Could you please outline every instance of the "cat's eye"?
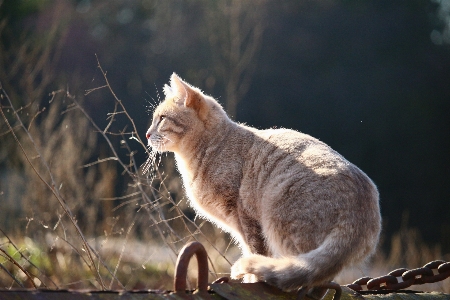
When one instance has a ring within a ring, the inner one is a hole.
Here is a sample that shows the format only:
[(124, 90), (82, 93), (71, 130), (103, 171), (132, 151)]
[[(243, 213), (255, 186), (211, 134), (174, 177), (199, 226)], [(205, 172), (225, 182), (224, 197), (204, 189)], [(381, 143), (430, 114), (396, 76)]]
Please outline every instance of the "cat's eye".
[(160, 122), (164, 120), (166, 117), (166, 115), (161, 115), (160, 118), (159, 122), (160, 120)]

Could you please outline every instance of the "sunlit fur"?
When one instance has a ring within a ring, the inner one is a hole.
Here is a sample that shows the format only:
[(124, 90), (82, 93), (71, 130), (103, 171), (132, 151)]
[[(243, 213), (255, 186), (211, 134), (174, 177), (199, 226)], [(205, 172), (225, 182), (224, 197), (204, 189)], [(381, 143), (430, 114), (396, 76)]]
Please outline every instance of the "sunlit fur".
[(348, 264), (360, 262), (374, 251), (380, 232), (380, 218), (377, 189), (370, 179), (359, 169), (322, 142), (308, 135), (288, 129), (259, 130), (231, 121), (218, 102), (180, 79), (177, 75), (172, 74), (170, 85), (164, 87), (166, 98), (155, 110), (152, 124), (147, 133), (150, 147), (158, 151), (173, 151), (190, 203), (199, 215), (211, 221), (230, 233), (242, 248), (243, 256), (232, 266), (231, 273), (233, 278), (255, 279), (264, 280), (285, 290), (292, 290), (304, 286), (315, 286), (332, 279)]

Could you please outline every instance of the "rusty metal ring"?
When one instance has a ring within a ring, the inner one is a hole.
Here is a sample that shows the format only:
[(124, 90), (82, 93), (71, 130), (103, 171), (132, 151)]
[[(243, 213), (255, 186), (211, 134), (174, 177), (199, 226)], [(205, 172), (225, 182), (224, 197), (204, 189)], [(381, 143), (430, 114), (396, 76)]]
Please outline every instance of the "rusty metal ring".
[(359, 279), (354, 281), (352, 284), (363, 285), (367, 285), (367, 282), (371, 280), (372, 279), (374, 278), (371, 277), (363, 277)]
[(309, 289), (309, 287), (305, 286), (302, 287), (297, 291), (297, 295), (296, 300), (303, 300), (305, 297)]
[(427, 268), (418, 268), (405, 272), (402, 276), (403, 281), (407, 281), (411, 279), (415, 279), (415, 283), (413, 284), (421, 284), (425, 283), (424, 278), (426, 277), (430, 277), (434, 276), (433, 272), (431, 269)]
[(398, 290), (405, 289), (411, 286), (415, 283), (415, 279), (413, 278), (407, 281), (404, 281), (396, 283), (397, 284), (386, 283), (386, 289), (391, 290)]
[(450, 271), (446, 271), (448, 272), (440, 273), (438, 274), (433, 276), (427, 277), (423, 277), (422, 280), (425, 283), (433, 283), (441, 281), (449, 277), (450, 275)]
[(426, 268), (432, 269), (436, 269), (442, 264), (446, 262), (441, 260), (436, 260), (431, 262), (430, 262), (424, 265), (423, 267)]
[[(398, 282), (397, 278), (395, 276), (389, 275), (386, 275), (372, 279), (367, 282), (367, 286), (368, 290), (373, 290), (386, 289), (386, 285), (389, 284), (397, 284)], [(381, 285), (384, 284), (384, 286)]]
[(212, 284), (223, 283), (228, 283), (230, 280), (230, 278), (225, 276), (226, 277), (221, 277), (213, 281)]
[(361, 285), (355, 284), (349, 284), (345, 285), (345, 286), (353, 290), (359, 292), (357, 291), (362, 291), (363, 289)]
[(450, 262), (444, 262), (446, 263), (442, 263), (438, 268), (438, 272), (441, 273), (447, 272), (450, 271)]
[(332, 282), (327, 282), (320, 285), (316, 286), (313, 288), (306, 286), (301, 287), (297, 292), (297, 295), (296, 300), (301, 300), (305, 299), (305, 296), (308, 295), (310, 299), (315, 299), (315, 297), (313, 297), (308, 293), (312, 291), (314, 288), (322, 289), (324, 293), (320, 292), (322, 295), (319, 297), (323, 298), (323, 297), (327, 292), (327, 290), (331, 289), (335, 290), (335, 292), (332, 300), (340, 300), (342, 293), (342, 287), (338, 284), (334, 282), (330, 281)]
[(342, 293), (342, 289), (340, 285), (336, 283), (331, 281), (331, 282), (326, 283), (319, 286), (319, 287), (329, 289), (334, 289), (335, 291), (333, 298), (333, 300), (340, 300)]
[(402, 276), (405, 272), (409, 271), (408, 269), (404, 268), (398, 268), (400, 269), (396, 269), (388, 273), (387, 275), (391, 275), (397, 277), (402, 277)]
[(175, 270), (174, 283), (174, 291), (177, 293), (181, 292), (186, 293), (186, 287), (187, 269), (191, 258), (195, 254), (197, 258), (198, 268), (198, 272), (197, 287), (199, 292), (206, 292), (208, 287), (208, 265), (207, 254), (205, 249), (201, 243), (197, 242), (191, 242), (182, 248), (177, 259)]

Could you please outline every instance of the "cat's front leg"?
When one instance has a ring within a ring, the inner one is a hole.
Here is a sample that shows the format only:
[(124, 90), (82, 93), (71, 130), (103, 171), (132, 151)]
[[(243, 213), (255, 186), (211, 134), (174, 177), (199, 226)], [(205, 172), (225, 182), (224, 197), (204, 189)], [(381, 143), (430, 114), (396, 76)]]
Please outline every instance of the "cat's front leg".
[(233, 279), (240, 279), (245, 283), (254, 283), (259, 281), (257, 277), (253, 274), (242, 272), (241, 263), (242, 259), (246, 258), (244, 257), (249, 257), (253, 255), (253, 251), (255, 247), (251, 247), (248, 243), (244, 242), (244, 238), (239, 234), (236, 231), (234, 237), (236, 241), (238, 241), (239, 248), (241, 249), (242, 253), (242, 257), (240, 258), (232, 265), (230, 277)]
[(254, 264), (254, 260), (260, 261), (264, 261), (266, 257), (261, 255), (255, 254), (250, 254), (242, 257), (235, 262), (231, 268), (231, 279), (242, 279), (244, 283), (252, 283), (265, 280), (262, 278), (258, 278), (258, 276), (254, 274), (252, 267)]
[(256, 254), (258, 248), (261, 249), (261, 245), (265, 245), (259, 240), (255, 239), (252, 241), (256, 243), (250, 245), (242, 242), (240, 244), (243, 256), (237, 260), (231, 267), (231, 279), (242, 279), (242, 282), (247, 283), (253, 283), (265, 280), (262, 278), (258, 278), (258, 276), (252, 273), (248, 268), (249, 262), (255, 257), (259, 257), (263, 260), (266, 254), (267, 256), (267, 251), (264, 246), (262, 249), (264, 253)]
[(259, 278), (245, 267), (248, 265), (247, 260), (256, 256), (263, 258), (270, 255), (264, 239), (262, 235), (262, 230), (260, 224), (254, 219), (243, 213), (244, 210), (240, 210), (240, 224), (242, 228), (242, 235), (240, 235), (235, 239), (239, 241), (243, 256), (235, 262), (231, 268), (231, 278), (236, 279), (242, 279), (244, 283), (254, 283), (263, 280), (263, 278)]

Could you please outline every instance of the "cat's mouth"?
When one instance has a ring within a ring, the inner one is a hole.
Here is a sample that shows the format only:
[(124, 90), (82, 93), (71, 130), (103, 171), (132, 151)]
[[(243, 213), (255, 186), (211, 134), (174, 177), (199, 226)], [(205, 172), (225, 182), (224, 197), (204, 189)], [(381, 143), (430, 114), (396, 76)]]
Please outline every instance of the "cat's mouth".
[(148, 146), (150, 146), (153, 150), (157, 151), (161, 151), (162, 149), (162, 145), (163, 147), (162, 143), (151, 139), (150, 137), (148, 140)]
[(160, 152), (162, 152), (169, 151), (168, 147), (171, 143), (170, 139), (169, 139), (163, 135), (161, 135), (156, 133), (154, 134), (147, 134), (148, 146), (149, 146), (154, 150)]

